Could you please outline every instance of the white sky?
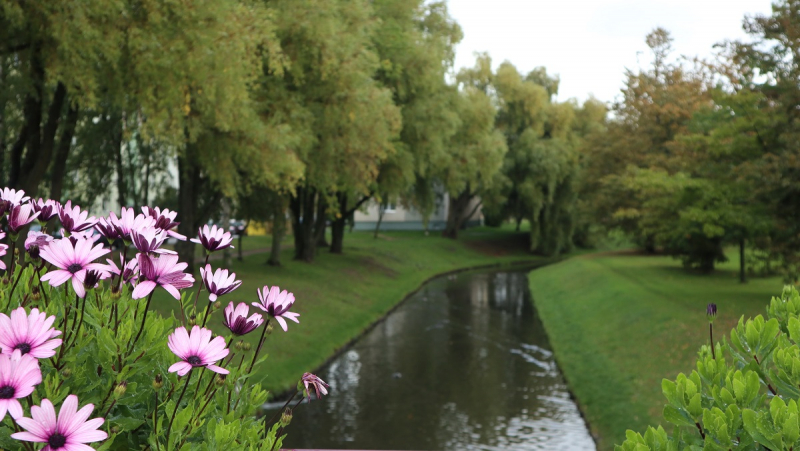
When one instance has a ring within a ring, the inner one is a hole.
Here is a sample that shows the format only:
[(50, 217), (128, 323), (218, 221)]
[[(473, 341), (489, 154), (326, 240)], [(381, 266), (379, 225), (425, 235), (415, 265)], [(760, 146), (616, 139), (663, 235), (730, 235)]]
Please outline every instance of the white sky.
[(613, 101), (623, 84), (625, 68), (635, 69), (648, 66), (652, 58), (643, 40), (648, 32), (659, 26), (669, 30), (673, 38), (673, 55), (711, 56), (713, 44), (728, 39), (747, 39), (741, 25), (745, 15), (770, 14), (771, 0), (447, 0), (450, 15), (462, 26), (464, 38), (456, 49), (455, 69), (474, 65), (474, 51), (488, 51), (495, 67), (505, 60), (510, 61), (523, 74), (538, 66), (545, 66), (549, 74), (558, 74), (561, 79), (558, 100), (562, 101), (572, 97), (584, 101), (591, 93), (601, 101)]

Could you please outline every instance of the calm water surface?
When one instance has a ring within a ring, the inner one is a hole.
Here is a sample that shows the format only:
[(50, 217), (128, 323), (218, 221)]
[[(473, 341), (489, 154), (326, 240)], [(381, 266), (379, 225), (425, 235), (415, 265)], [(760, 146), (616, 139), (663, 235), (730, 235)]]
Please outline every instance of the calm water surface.
[(330, 396), (297, 407), (284, 448), (316, 448), (440, 450), (594, 450), (595, 446), (558, 370), (539, 318), (531, 303), (526, 271), (481, 271), (442, 277), (427, 284), (414, 296), (318, 374), (331, 385)]

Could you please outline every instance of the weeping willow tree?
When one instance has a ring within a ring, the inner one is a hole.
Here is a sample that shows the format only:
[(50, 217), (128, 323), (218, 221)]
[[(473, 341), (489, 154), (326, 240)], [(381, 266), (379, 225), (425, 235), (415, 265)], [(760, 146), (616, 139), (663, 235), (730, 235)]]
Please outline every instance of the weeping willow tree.
[(577, 198), (577, 184), (579, 168), (578, 148), (582, 128), (586, 128), (579, 119), (588, 115), (580, 114), (584, 108), (596, 106), (591, 101), (581, 108), (573, 102), (555, 103), (552, 99), (558, 90), (559, 79), (548, 75), (544, 68), (535, 69), (523, 77), (512, 64), (504, 62), (491, 79), (498, 103), (497, 128), (503, 132), (508, 148), (504, 159), (502, 174), (505, 183), (498, 183), (485, 200), (486, 206), (485, 214), (496, 222), (509, 218), (515, 220), (518, 229), (523, 219), (530, 220), (530, 251), (553, 256), (571, 249), (576, 222), (575, 206)]

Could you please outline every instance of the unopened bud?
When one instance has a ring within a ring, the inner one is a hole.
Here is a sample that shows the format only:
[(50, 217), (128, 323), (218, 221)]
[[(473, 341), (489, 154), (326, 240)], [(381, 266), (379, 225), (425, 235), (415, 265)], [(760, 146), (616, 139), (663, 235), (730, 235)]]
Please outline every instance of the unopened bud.
[(117, 425), (111, 427), (110, 432), (113, 434), (117, 434), (121, 431), (120, 430), (119, 426), (115, 426)]
[(34, 285), (31, 289), (31, 295), (33, 300), (37, 301), (41, 299), (41, 294), (39, 290), (38, 286)]
[(242, 347), (245, 352), (249, 351), (252, 349), (252, 345), (250, 343), (246, 342), (244, 342)]
[(273, 330), (273, 327), (271, 323), (268, 323), (266, 327), (266, 332), (267, 334), (271, 334)]
[(19, 256), (20, 251), (19, 248), (15, 248), (14, 250), (14, 254), (15, 256)]
[(4, 285), (8, 285), (9, 283), (9, 279), (6, 277), (5, 276), (2, 280), (2, 282)]
[(216, 385), (221, 386), (225, 384), (226, 379), (226, 375), (222, 374), (218, 374), (216, 377), (215, 381)]
[(221, 304), (222, 305), (220, 301), (216, 301), (213, 305), (215, 310), (221, 308)]
[(61, 374), (64, 379), (68, 379), (72, 374), (72, 370), (68, 367), (66, 367), (62, 370)]
[(188, 323), (189, 327), (192, 327), (196, 325), (197, 324), (196, 317), (195, 315), (191, 315), (188, 320)]
[(114, 391), (114, 395), (117, 399), (118, 398), (125, 394), (125, 393), (127, 389), (127, 381), (122, 381), (115, 387)]
[(157, 390), (163, 387), (164, 383), (163, 382), (163, 378), (161, 374), (156, 374), (156, 375), (152, 383), (153, 388)]
[(241, 340), (240, 340), (236, 342), (234, 346), (237, 350), (242, 350), (243, 348), (244, 342)]
[(710, 323), (713, 323), (717, 315), (717, 307), (715, 303), (709, 303), (707, 306), (707, 317)]
[(282, 413), (280, 421), (281, 425), (285, 427), (286, 426), (290, 424), (292, 419), (292, 411), (289, 407)]
[(37, 244), (33, 244), (29, 246), (27, 250), (30, 257), (34, 260), (38, 260), (40, 253), (40, 248)]

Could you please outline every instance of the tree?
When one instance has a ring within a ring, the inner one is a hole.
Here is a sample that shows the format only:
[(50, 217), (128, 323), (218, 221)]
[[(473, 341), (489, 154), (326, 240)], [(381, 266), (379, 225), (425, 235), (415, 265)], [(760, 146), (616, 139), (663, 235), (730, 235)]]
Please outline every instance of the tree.
[(507, 148), (502, 135), (495, 127), (496, 110), (489, 96), (483, 91), (469, 84), (465, 84), (462, 89), (453, 99), (452, 108), (458, 113), (461, 123), (451, 141), (446, 159), (437, 166), (436, 178), (441, 181), (449, 197), (447, 220), (443, 236), (456, 239), (464, 222), (474, 214), (481, 204), (480, 196), (484, 193), (496, 182)]
[(360, 0), (355, 2), (340, 0), (327, 2), (286, 0), (272, 2), (279, 26), (277, 30), (286, 64), (283, 76), (276, 75), (267, 80), (271, 90), (268, 97), (277, 96), (289, 102), (293, 114), (307, 118), (307, 139), (294, 149), (304, 167), (303, 179), (293, 190), (289, 204), (295, 241), (296, 258), (310, 262), (315, 256), (317, 238), (324, 230), (329, 213), (335, 213), (341, 203), (338, 194), (366, 194), (377, 176), (379, 164), (394, 152), (393, 141), (400, 124), (399, 111), (393, 103), (390, 92), (379, 85), (373, 78), (379, 62), (372, 48), (372, 38), (375, 26), (370, 2)]
[(644, 196), (630, 189), (629, 179), (635, 176), (637, 169), (654, 167), (673, 173), (681, 169), (686, 161), (673, 149), (675, 139), (685, 133), (694, 113), (710, 103), (707, 79), (702, 71), (687, 71), (682, 64), (668, 62), (672, 39), (666, 30), (659, 28), (647, 35), (646, 41), (653, 55), (653, 62), (649, 69), (637, 72), (626, 70), (626, 80), (621, 99), (613, 105), (614, 119), (608, 123), (608, 131), (603, 135), (594, 134), (584, 149), (586, 159), (584, 178), (598, 188), (592, 197), (598, 221), (608, 228), (620, 228), (631, 235), (635, 241), (649, 251), (655, 251), (656, 239), (641, 222), (648, 220), (642, 207)]

